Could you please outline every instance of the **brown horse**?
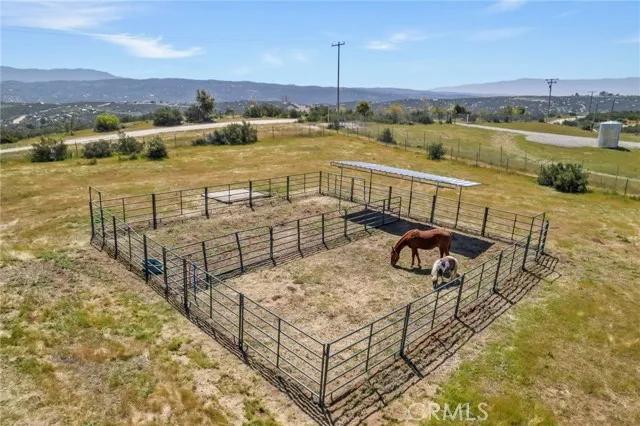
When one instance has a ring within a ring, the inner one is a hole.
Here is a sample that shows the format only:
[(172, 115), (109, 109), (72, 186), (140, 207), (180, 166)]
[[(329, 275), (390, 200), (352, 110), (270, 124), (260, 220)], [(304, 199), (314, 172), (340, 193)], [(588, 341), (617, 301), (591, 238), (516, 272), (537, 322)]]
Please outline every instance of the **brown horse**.
[(423, 249), (427, 250), (439, 247), (440, 258), (449, 254), (451, 245), (452, 237), (451, 233), (443, 229), (437, 229), (425, 230), (413, 229), (406, 232), (395, 245), (392, 249), (391, 254), (391, 265), (395, 266), (399, 258), (401, 250), (406, 246), (410, 247), (412, 251), (412, 268), (416, 257), (418, 261), (418, 267), (421, 267), (421, 261), (418, 254), (418, 249)]

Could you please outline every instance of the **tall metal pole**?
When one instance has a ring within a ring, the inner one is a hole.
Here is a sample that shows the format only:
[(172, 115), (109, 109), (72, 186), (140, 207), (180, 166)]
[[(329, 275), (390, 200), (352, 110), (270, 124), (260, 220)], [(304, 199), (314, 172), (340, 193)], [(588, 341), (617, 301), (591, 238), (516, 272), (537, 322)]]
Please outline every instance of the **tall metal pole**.
[(337, 94), (336, 113), (336, 117), (338, 122), (339, 122), (339, 118), (340, 98), (340, 50), (341, 46), (345, 45), (345, 41), (340, 42), (332, 43), (331, 47), (338, 47), (338, 51), (337, 74)]
[(548, 108), (547, 117), (549, 120), (550, 116), (551, 102), (552, 86), (558, 82), (558, 78), (552, 78), (550, 79), (545, 79), (545, 81), (548, 85), (549, 89)]
[[(588, 115), (592, 114), (591, 113), (592, 104), (594, 91), (590, 91), (590, 99), (588, 111), (587, 117), (588, 119)], [(593, 128), (593, 125), (592, 126)]]

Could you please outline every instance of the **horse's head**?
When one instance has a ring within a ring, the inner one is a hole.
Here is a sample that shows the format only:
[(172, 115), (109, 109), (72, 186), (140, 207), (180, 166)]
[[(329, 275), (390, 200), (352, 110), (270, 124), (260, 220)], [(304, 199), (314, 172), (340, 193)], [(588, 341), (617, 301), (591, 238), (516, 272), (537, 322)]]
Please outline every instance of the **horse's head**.
[(399, 255), (398, 251), (396, 251), (395, 247), (392, 247), (391, 252), (391, 265), (395, 267), (399, 259)]

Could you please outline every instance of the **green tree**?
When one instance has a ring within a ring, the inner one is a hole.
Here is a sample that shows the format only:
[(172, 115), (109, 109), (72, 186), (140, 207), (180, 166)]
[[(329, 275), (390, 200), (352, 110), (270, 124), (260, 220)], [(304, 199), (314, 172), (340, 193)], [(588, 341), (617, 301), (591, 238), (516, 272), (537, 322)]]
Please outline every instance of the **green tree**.
[(39, 143), (33, 144), (30, 158), (32, 162), (38, 162), (61, 161), (67, 157), (67, 145), (60, 141), (47, 137), (41, 137)]
[(456, 103), (452, 111), (456, 114), (466, 114), (467, 112), (466, 108), (464, 106), (457, 104)]
[(180, 125), (183, 119), (183, 115), (181, 111), (177, 108), (165, 107), (158, 108), (153, 114), (153, 121), (154, 125), (159, 126), (171, 126)]
[(160, 160), (168, 157), (167, 149), (163, 141), (159, 136), (155, 136), (148, 142), (146, 148), (145, 155), (148, 159), (155, 160)]
[(212, 120), (214, 110), (215, 102), (214, 98), (204, 89), (198, 89), (196, 92), (196, 103), (190, 106), (184, 114), (188, 122), (208, 122)]
[(395, 124), (400, 123), (403, 119), (405, 115), (405, 109), (402, 105), (398, 103), (395, 103), (390, 105), (387, 109), (387, 114), (389, 115), (391, 122)]
[(104, 132), (118, 130), (120, 126), (120, 119), (116, 115), (108, 113), (101, 113), (96, 117), (94, 127), (95, 132)]
[(368, 116), (370, 114), (371, 110), (370, 104), (366, 101), (361, 101), (357, 104), (356, 108), (356, 112), (360, 115), (364, 117)]

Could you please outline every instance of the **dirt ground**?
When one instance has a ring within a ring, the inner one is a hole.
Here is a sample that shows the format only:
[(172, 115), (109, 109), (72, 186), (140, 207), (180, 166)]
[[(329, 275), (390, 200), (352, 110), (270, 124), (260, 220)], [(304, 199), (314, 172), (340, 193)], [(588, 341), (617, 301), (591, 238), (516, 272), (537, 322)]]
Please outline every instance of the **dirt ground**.
[[(421, 226), (414, 222), (399, 221), (382, 229), (375, 230), (369, 235), (304, 257), (291, 260), (273, 267), (247, 273), (227, 281), (228, 285), (245, 294), (253, 300), (309, 333), (322, 340), (334, 339), (387, 313), (431, 291), (432, 287), (430, 276), (431, 265), (438, 257), (437, 251), (421, 251), (422, 268), (411, 268), (411, 253), (409, 249), (403, 251), (396, 268), (390, 266), (390, 250), (401, 234), (410, 228)], [(507, 245), (456, 233), (451, 253), (460, 260), (460, 274), (489, 259)]]
[(322, 213), (335, 211), (339, 208), (347, 208), (354, 204), (343, 201), (339, 206), (338, 199), (327, 196), (306, 196), (308, 197), (292, 198), (291, 203), (281, 198), (274, 198), (261, 201), (255, 205), (253, 211), (248, 207), (239, 205), (231, 206), (226, 211), (218, 210), (208, 219), (202, 217), (164, 225), (155, 230), (146, 231), (147, 236), (159, 243), (174, 247), (182, 246), (238, 231), (260, 226), (267, 226), (275, 224)]

